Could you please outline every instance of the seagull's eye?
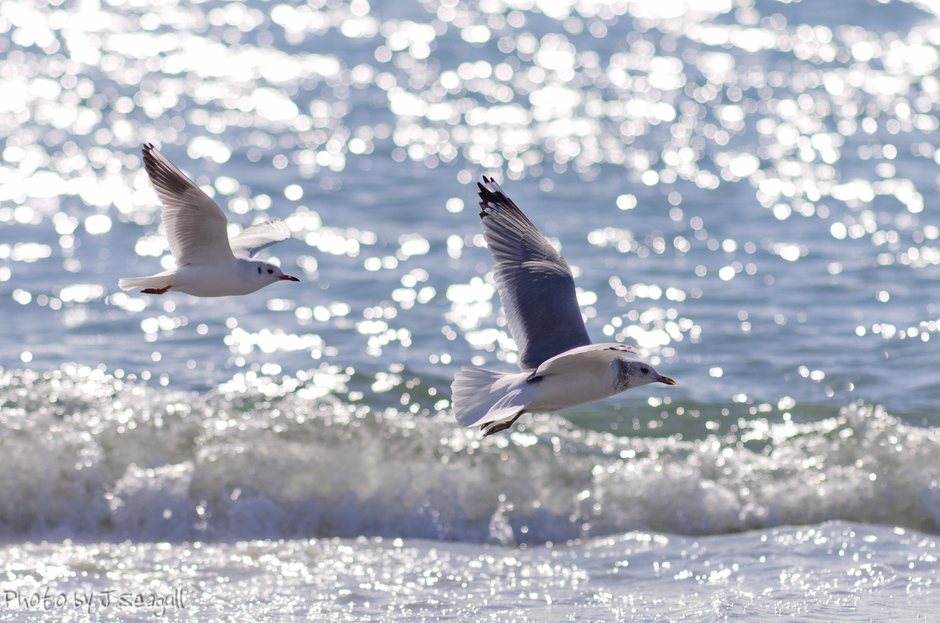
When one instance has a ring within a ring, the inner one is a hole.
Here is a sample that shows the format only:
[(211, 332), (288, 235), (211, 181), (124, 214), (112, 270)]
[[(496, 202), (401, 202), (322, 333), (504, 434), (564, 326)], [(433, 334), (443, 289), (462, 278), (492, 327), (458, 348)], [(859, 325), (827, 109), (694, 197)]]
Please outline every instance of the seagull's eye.
[(647, 374), (649, 373), (649, 369), (645, 367), (643, 367), (642, 366), (641, 371), (643, 374)]
[(268, 271), (267, 269), (268, 274), (273, 274), (274, 270), (269, 268)]

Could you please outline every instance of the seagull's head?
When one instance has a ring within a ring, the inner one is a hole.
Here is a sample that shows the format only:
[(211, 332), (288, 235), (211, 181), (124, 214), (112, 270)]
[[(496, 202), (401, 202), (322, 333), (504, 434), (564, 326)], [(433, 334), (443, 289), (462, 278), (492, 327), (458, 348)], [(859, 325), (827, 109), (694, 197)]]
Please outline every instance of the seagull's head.
[(285, 274), (277, 265), (262, 261), (256, 261), (251, 263), (251, 269), (249, 272), (253, 278), (265, 283), (265, 285), (279, 281), (291, 281), (300, 282), (298, 278)]
[(624, 357), (619, 357), (612, 362), (615, 374), (615, 387), (621, 392), (652, 383), (660, 383), (673, 386), (678, 385), (674, 380), (658, 373), (651, 365), (646, 362)]

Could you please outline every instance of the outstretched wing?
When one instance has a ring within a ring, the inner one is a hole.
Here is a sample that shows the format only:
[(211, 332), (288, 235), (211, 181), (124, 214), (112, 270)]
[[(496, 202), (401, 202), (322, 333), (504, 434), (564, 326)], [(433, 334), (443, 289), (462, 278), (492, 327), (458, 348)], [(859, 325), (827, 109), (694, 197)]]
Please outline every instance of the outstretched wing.
[(179, 265), (224, 263), (234, 260), (227, 233), (227, 219), (218, 204), (200, 189), (151, 144), (143, 146), (143, 159), (147, 173), (163, 205), (162, 216), (170, 248)]
[(497, 264), (495, 270), (496, 283), (512, 336), (519, 350), (519, 365), (524, 370), (535, 369), (547, 359), (573, 348), (591, 344), (578, 305), (573, 276), (567, 263), (507, 196), (494, 180), (484, 177), (479, 189), (482, 225), (486, 242)]
[(252, 226), (245, 229), (237, 236), (230, 240), (232, 251), (236, 257), (246, 259), (252, 257), (260, 250), (284, 240), (291, 236), (290, 228), (283, 220), (275, 218)]

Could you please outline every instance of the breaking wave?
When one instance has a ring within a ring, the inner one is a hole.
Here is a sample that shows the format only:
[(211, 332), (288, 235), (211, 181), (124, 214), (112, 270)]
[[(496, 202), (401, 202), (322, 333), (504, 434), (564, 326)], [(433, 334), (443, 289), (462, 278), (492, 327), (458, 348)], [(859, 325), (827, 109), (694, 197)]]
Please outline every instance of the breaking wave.
[(429, 417), (353, 404), (313, 387), (315, 379), (267, 381), (265, 391), (246, 386), (202, 395), (131, 384), (97, 369), (68, 365), (47, 373), (0, 369), (0, 536), (4, 539), (132, 539), (138, 541), (232, 540), (253, 538), (348, 537), (363, 535), (511, 544), (555, 542), (639, 530), (698, 535), (837, 520), (897, 525), (940, 533), (940, 440), (935, 430), (905, 424), (878, 406), (852, 403), (836, 416), (809, 424), (753, 422), (735, 433), (694, 440), (633, 438), (581, 429), (557, 416), (534, 417), (527, 430), (481, 440), (478, 431), (459, 428), (448, 411)]

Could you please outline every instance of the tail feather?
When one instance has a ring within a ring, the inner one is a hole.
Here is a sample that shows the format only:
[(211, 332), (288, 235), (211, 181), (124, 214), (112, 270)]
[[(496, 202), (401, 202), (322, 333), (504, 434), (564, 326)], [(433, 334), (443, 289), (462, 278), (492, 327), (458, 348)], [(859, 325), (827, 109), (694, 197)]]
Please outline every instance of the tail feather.
[(118, 283), (119, 287), (123, 290), (131, 290), (141, 288), (154, 288), (159, 289), (171, 285), (165, 276), (161, 275), (155, 275), (150, 277), (128, 278), (121, 278)]
[(463, 426), (481, 425), (515, 417), (527, 406), (529, 400), (523, 387), (527, 374), (500, 372), (471, 367), (464, 367), (456, 374), (452, 387), (452, 398), (455, 415), (459, 424)]

